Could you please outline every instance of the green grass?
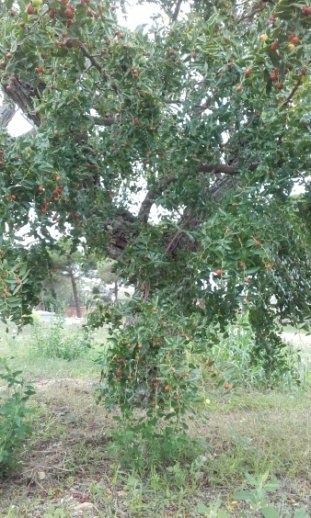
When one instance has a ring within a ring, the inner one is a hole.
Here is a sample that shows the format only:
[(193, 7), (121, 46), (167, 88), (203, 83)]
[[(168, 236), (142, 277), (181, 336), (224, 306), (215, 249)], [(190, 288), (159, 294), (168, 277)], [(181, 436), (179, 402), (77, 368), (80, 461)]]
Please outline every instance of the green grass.
[[(311, 416), (311, 386), (307, 385), (300, 389), (283, 391), (261, 391), (257, 389), (237, 387), (227, 391), (215, 388), (212, 384), (204, 386), (207, 403), (197, 409), (188, 419), (190, 438), (181, 444), (178, 436), (172, 436), (170, 446), (176, 453), (169, 461), (164, 444), (149, 442), (147, 450), (148, 456), (157, 460), (138, 467), (133, 462), (133, 455), (137, 454), (128, 442), (123, 450), (115, 449), (114, 433), (118, 426), (113, 415), (95, 403), (95, 391), (100, 369), (93, 362), (106, 336), (99, 334), (95, 338), (95, 348), (85, 353), (82, 357), (69, 361), (59, 358), (49, 359), (33, 354), (33, 330), (28, 330), (13, 340), (3, 333), (0, 345), (0, 356), (14, 356), (14, 366), (23, 368), (24, 375), (34, 382), (36, 393), (32, 400), (34, 432), (22, 451), (20, 466), (12, 477), (0, 485), (0, 517), (18, 518), (22, 517), (69, 518), (80, 515), (87, 517), (178, 517), (253, 518), (263, 516), (260, 510), (267, 503), (273, 505), (281, 518), (293, 518), (297, 509), (308, 510), (311, 484)], [(279, 485), (269, 492), (269, 483), (276, 479)], [(239, 500), (240, 490), (251, 499)], [(72, 334), (72, 330), (65, 328), (64, 333)]]

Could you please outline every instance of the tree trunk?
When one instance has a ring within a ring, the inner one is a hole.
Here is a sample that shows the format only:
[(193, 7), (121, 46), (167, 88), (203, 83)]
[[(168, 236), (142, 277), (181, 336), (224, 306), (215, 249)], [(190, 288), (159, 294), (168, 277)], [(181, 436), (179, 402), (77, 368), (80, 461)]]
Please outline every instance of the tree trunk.
[(118, 280), (116, 279), (114, 283), (114, 292), (115, 302), (119, 301), (118, 300)]
[(76, 312), (76, 316), (79, 318), (81, 318), (81, 309), (79, 301), (77, 286), (72, 269), (71, 265), (68, 265), (67, 270), (69, 274), (71, 282), (73, 294), (74, 301)]

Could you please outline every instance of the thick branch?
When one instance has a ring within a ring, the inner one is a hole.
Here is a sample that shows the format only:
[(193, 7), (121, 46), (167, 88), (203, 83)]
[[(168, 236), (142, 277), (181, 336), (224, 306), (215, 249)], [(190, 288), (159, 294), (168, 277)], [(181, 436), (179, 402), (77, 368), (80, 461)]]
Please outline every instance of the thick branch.
[[(138, 216), (138, 220), (145, 224), (149, 221), (148, 220), (152, 206), (157, 198), (157, 197), (161, 195), (166, 188), (173, 183), (177, 181), (177, 176), (174, 175), (160, 181), (154, 188), (149, 190), (146, 195), (141, 205)], [(239, 167), (237, 162), (230, 165), (224, 164), (206, 164), (204, 163), (198, 166), (197, 171), (199, 173), (209, 173), (218, 175), (220, 174), (224, 174), (227, 176), (231, 176), (238, 175), (240, 171)], [(189, 172), (185, 175), (187, 176), (191, 173)], [(254, 165), (250, 168), (253, 169)]]
[(161, 180), (155, 188), (148, 191), (141, 205), (138, 216), (139, 221), (145, 224), (148, 222), (148, 218), (153, 204), (158, 196), (164, 191), (167, 186), (176, 181), (177, 177), (176, 176), (172, 176), (165, 179)]
[(16, 109), (14, 105), (6, 100), (4, 100), (2, 105), (0, 107), (0, 127), (3, 128), (7, 128), (7, 127), (14, 116), (16, 112)]
[(219, 174), (234, 175), (238, 174), (240, 171), (238, 161), (233, 163), (229, 165), (225, 164), (209, 164), (203, 163), (199, 165), (197, 170), (198, 172), (207, 173)]
[(39, 126), (40, 122), (40, 116), (33, 111), (33, 103), (32, 101), (33, 97), (41, 98), (41, 93), (45, 86), (44, 84), (40, 85), (35, 89), (29, 85), (17, 79), (9, 85), (5, 87), (5, 91), (7, 96), (22, 110), (22, 112), (38, 126)]
[(182, 2), (182, 0), (178, 0), (176, 4), (175, 10), (172, 17), (172, 21), (173, 23), (177, 21), (181, 6)]

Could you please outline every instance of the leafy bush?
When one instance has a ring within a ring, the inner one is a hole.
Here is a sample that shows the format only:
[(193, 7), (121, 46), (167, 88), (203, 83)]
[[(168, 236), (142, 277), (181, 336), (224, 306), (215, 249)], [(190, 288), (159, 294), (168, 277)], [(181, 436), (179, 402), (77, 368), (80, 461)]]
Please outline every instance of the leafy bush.
[(261, 386), (277, 386), (292, 387), (303, 383), (305, 376), (305, 370), (299, 354), (290, 345), (286, 344), (280, 347), (275, 352), (276, 358), (272, 369), (268, 373), (265, 364), (265, 359), (258, 354), (254, 354), (256, 345), (253, 331), (249, 322), (248, 315), (246, 314), (239, 317), (234, 325), (229, 325), (225, 333), (221, 335), (221, 339), (212, 346), (207, 364), (210, 368), (212, 366), (214, 371), (228, 382), (236, 385)]
[(27, 405), (28, 400), (34, 393), (34, 388), (21, 377), (21, 371), (16, 371), (12, 370), (4, 359), (1, 359), (0, 374), (0, 381), (5, 383), (0, 388), (0, 478), (9, 473), (16, 466), (16, 455), (24, 440), (31, 430), (27, 417), (29, 412)]
[(63, 322), (60, 320), (50, 326), (44, 327), (36, 323), (35, 323), (33, 332), (34, 334), (34, 339), (32, 345), (32, 349), (37, 356), (48, 358), (57, 358), (69, 361), (79, 358), (85, 354), (88, 349), (87, 342), (80, 329), (76, 330), (71, 328), (68, 330), (64, 328)]

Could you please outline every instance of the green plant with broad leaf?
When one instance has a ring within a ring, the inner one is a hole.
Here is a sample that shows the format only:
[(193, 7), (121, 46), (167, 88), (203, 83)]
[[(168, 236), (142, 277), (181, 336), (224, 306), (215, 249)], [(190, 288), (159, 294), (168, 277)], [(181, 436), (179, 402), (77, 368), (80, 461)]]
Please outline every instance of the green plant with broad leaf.
[[(249, 489), (235, 492), (235, 498), (238, 500), (247, 502), (249, 504), (251, 511), (260, 513), (265, 518), (282, 518), (275, 505), (272, 505), (269, 500), (269, 494), (273, 493), (280, 487), (280, 483), (275, 480), (269, 480), (269, 472), (265, 472), (262, 476), (257, 478), (249, 474), (246, 474), (246, 479)], [(294, 513), (294, 518), (308, 518), (307, 510), (300, 508), (302, 509), (296, 509)]]

